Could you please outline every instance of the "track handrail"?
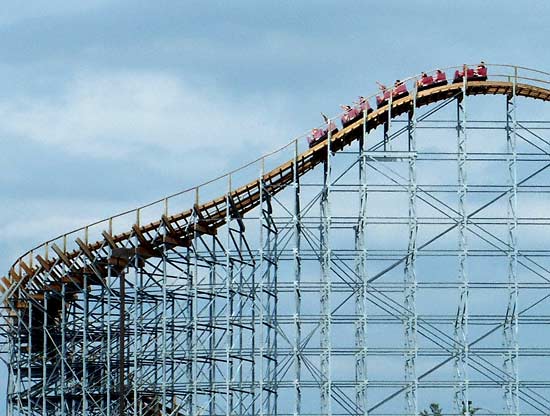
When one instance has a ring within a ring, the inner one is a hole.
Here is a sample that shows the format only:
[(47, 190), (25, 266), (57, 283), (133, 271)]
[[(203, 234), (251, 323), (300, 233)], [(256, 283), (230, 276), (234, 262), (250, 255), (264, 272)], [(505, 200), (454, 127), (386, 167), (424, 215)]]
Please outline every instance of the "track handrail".
[[(170, 202), (176, 198), (186, 194), (191, 195), (200, 195), (200, 190), (211, 184), (225, 179), (230, 182), (233, 176), (247, 168), (259, 163), (263, 166), (269, 158), (280, 154), (285, 150), (293, 147), (297, 150), (305, 145), (306, 132), (296, 137), (281, 147), (231, 171), (193, 187), (181, 191), (133, 209), (125, 211), (68, 232), (46, 241), (29, 250), (15, 261), (11, 267), (8, 276), (13, 272), (21, 277), (24, 266), (29, 267), (34, 270), (34, 259), (37, 254), (45, 255), (46, 260), (55, 259), (56, 255), (51, 257), (49, 250), (54, 243), (61, 242), (63, 251), (67, 253), (67, 242), (71, 243), (78, 237), (83, 237), (86, 244), (90, 244), (88, 237), (89, 229), (102, 225), (112, 235), (113, 222), (119, 219), (126, 218), (131, 215), (135, 216), (135, 224), (141, 227), (140, 213), (146, 209), (158, 205), (165, 215), (169, 215)], [(513, 79), (516, 84), (523, 81), (550, 86), (550, 73), (521, 66), (502, 64), (486, 64), (489, 70), (489, 77), (493, 80), (502, 80), (509, 81)], [(9, 296), (16, 290), (20, 281), (16, 282), (10, 281), (11, 285), (0, 286), (2, 293), (0, 297), (0, 303), (4, 303)], [(420, 74), (400, 80), (406, 84), (411, 93), (415, 90)], [(462, 70), (464, 65), (441, 68), (446, 73), (448, 82), (452, 83), (455, 70)], [(329, 119), (336, 122), (344, 113), (339, 113)], [(378, 93), (365, 96), (370, 102)], [(180, 210), (172, 216), (185, 213)], [(298, 152), (300, 156), (305, 154), (308, 150), (304, 152)], [(427, 73), (435, 73), (436, 69)], [(466, 65), (471, 68), (476, 65)], [(492, 69), (496, 70), (493, 74)], [(229, 192), (233, 191), (230, 187)], [(324, 127), (324, 124), (318, 127)], [(125, 235), (129, 233), (121, 233)]]

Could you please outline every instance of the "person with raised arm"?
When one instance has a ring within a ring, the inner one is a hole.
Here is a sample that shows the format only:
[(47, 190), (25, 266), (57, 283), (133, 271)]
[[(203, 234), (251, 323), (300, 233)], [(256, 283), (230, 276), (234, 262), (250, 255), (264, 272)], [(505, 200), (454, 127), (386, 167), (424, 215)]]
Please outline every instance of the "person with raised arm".
[(346, 127), (347, 126), (353, 122), (359, 117), (361, 113), (359, 109), (358, 108), (354, 108), (348, 105), (340, 105), (341, 109), (345, 111), (341, 118), (342, 127)]
[(377, 108), (379, 108), (387, 104), (387, 102), (390, 98), (391, 92), (387, 87), (387, 86), (383, 84), (378, 81), (376, 81), (382, 94), (379, 96), (378, 94), (376, 97), (377, 104)]
[(365, 97), (361, 96), (358, 97), (358, 103), (357, 101), (358, 106), (361, 111), (362, 112), (366, 112), (367, 115), (373, 111), (368, 101)]

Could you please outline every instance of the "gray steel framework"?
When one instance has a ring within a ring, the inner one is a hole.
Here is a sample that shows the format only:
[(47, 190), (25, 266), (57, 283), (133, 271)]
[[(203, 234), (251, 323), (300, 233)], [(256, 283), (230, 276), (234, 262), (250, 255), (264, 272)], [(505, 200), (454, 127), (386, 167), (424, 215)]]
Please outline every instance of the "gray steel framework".
[[(334, 151), (330, 134), (321, 168), (299, 176), (299, 141), (295, 141), (271, 158), (264, 158), (205, 187), (183, 194), (181, 201), (161, 201), (161, 218), (145, 237), (140, 227), (148, 221), (147, 207), (126, 215), (118, 225), (116, 218), (100, 224), (101, 246), (92, 252), (87, 248), (97, 230), (88, 227), (77, 242), (82, 254), (69, 259), (70, 234), (46, 246), (46, 254), (29, 256), (28, 267), (38, 260), (47, 271), (42, 292), (20, 283), (6, 305), (7, 356), (9, 375), (7, 415), (344, 415), (415, 415), (436, 400), (451, 414), (475, 414), (542, 415), (550, 413), (550, 378), (539, 371), (550, 363), (549, 339), (540, 334), (550, 322), (550, 251), (547, 239), (550, 215), (531, 206), (549, 195), (550, 142), (544, 136), (550, 121), (525, 119), (546, 104), (517, 97), (518, 67), (506, 74), (514, 89), (506, 97), (469, 97), (466, 78), (457, 93), (421, 109), (416, 106), (418, 90), (413, 86), (411, 111), (391, 119), (391, 101), (383, 128), (368, 130), (365, 114), (362, 133), (348, 149)], [(253, 210), (243, 214), (232, 192), (253, 176), (259, 177), (260, 191)], [(198, 207), (223, 188), (223, 225), (214, 229)], [(171, 203), (193, 208), (186, 226), (192, 238), (175, 243)], [(280, 163), (280, 157), (294, 166), (289, 186), (276, 190), (265, 179), (266, 171)], [(131, 236), (121, 243), (113, 240), (117, 227), (132, 227)], [(25, 262), (15, 274), (23, 276)], [(162, 242), (153, 248), (150, 240)]]

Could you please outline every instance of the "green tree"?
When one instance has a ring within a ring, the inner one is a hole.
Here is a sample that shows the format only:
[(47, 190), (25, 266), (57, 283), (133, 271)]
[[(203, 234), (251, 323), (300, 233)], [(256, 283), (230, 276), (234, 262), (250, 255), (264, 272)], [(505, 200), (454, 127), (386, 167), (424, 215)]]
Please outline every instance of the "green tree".
[[(442, 409), (438, 403), (431, 403), (428, 410), (424, 410), (420, 412), (420, 416), (443, 416)], [(482, 408), (473, 407), (472, 401), (468, 401), (468, 412), (470, 416), (475, 415)], [(465, 415), (467, 413), (465, 404), (463, 404), (461, 415)]]
[(420, 412), (420, 416), (443, 416), (441, 406), (437, 403), (431, 403), (429, 407), (430, 411), (426, 410)]
[[(472, 402), (473, 401), (468, 401), (468, 411), (469, 415), (475, 415), (476, 412), (480, 410), (482, 409), (473, 407)], [(462, 415), (466, 415), (466, 407), (464, 403), (463, 402)]]

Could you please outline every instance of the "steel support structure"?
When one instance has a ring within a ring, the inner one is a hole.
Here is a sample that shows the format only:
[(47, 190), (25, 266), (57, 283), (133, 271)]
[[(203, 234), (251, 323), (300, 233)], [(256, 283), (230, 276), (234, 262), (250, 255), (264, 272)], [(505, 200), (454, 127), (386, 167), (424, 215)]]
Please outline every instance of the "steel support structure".
[[(417, 207), (417, 184), (416, 161), (416, 105), (413, 105), (412, 109), (408, 116), (408, 123), (407, 127), (409, 156), (408, 161), (408, 239), (407, 258), (405, 262), (404, 291), (404, 302), (405, 316), (404, 320), (405, 334), (405, 380), (407, 384), (406, 397), (406, 414), (413, 416), (418, 416), (418, 404), (417, 397), (418, 381), (416, 373), (417, 349), (417, 329), (416, 292), (417, 288), (416, 269), (418, 220)], [(413, 90), (413, 103), (416, 103), (417, 89)]]
[(301, 277), (301, 218), (300, 179), (297, 171), (298, 157), (298, 143), (296, 142), (294, 147), (293, 176), (294, 203), (293, 222), (294, 243), (293, 252), (294, 282), (293, 281), (294, 291), (294, 325), (295, 329), (293, 350), (294, 372), (294, 416), (301, 416), (302, 389), (301, 385), (302, 371), (302, 358), (300, 348), (302, 340), (302, 320), (301, 316), (302, 310)]
[(516, 108), (516, 94), (517, 72), (513, 80), (513, 90), (512, 95), (507, 97), (506, 104), (506, 147), (509, 187), (507, 202), (507, 238), (508, 248), (507, 252), (508, 260), (508, 302), (503, 329), (504, 353), (503, 370), (506, 375), (507, 381), (504, 385), (505, 409), (507, 415), (519, 416), (519, 381), (518, 366), (519, 350), (518, 335), (519, 321), (518, 298), (519, 289), (518, 276), (518, 247), (517, 234), (518, 222), (517, 207), (518, 203), (517, 198), (518, 191), (517, 178), (517, 140), (516, 133), (517, 129)]
[(367, 157), (366, 153), (367, 141), (367, 137), (366, 123), (364, 122), (363, 134), (359, 142), (358, 159), (359, 173), (358, 177), (359, 183), (359, 213), (355, 230), (355, 244), (356, 258), (355, 271), (357, 278), (357, 289), (355, 295), (355, 313), (356, 317), (355, 328), (355, 345), (356, 349), (355, 366), (355, 383), (356, 381), (355, 404), (359, 414), (368, 415), (368, 407), (367, 392), (368, 382), (367, 359), (368, 352), (366, 340), (367, 340), (367, 308), (368, 284), (367, 261), (367, 248), (365, 239), (367, 230), (367, 198), (368, 194), (367, 181)]
[[(258, 403), (258, 414), (263, 415), (277, 414), (278, 399), (277, 401), (278, 369), (277, 319), (278, 297), (278, 235), (279, 231), (273, 216), (272, 196), (266, 184), (262, 182), (260, 196), (260, 220), (261, 224), (260, 237), (260, 258), (259, 288), (258, 293), (260, 309), (259, 314), (260, 335), (259, 339), (260, 363), (259, 381), (260, 399)], [(262, 173), (265, 171), (262, 166)]]
[(332, 136), (329, 130), (326, 160), (324, 164), (323, 187), (320, 202), (320, 235), (319, 244), (320, 266), (320, 341), (320, 392), (321, 414), (326, 415), (332, 415), (332, 358), (331, 345), (332, 341), (331, 336), (332, 323), (331, 302), (331, 249), (330, 240), (331, 218), (330, 206), (331, 186), (331, 157), (332, 159), (331, 144)]
[[(524, 119), (533, 113), (517, 92), (524, 87), (514, 79), (512, 94), (507, 98), (505, 115), (502, 106), (485, 108), (488, 118), (476, 119), (477, 109), (489, 98), (467, 96), (467, 80), (457, 95), (384, 121), (385, 109), (377, 130), (364, 123), (351, 147), (333, 148), (333, 134), (319, 159), (318, 168), (300, 177), (300, 142), (281, 150), (281, 160), (267, 157), (210, 185), (195, 189), (176, 203), (165, 200), (159, 212), (136, 211), (121, 224), (101, 224), (100, 240), (84, 231), (77, 247), (88, 247), (90, 241), (102, 241), (93, 251), (71, 249), (67, 236), (47, 244), (50, 254), (32, 253), (9, 278), (17, 282), (38, 261), (43, 269), (40, 279), (18, 287), (7, 303), (9, 334), (7, 415), (75, 416), (292, 415), (418, 415), (433, 402), (441, 403), (444, 414), (466, 415), (497, 414), (510, 416), (550, 414), (550, 380), (536, 370), (549, 367), (550, 350), (540, 338), (549, 324), (550, 254), (545, 238), (550, 230), (550, 216), (545, 210), (530, 210), (530, 201), (550, 196), (549, 122)], [(243, 189), (259, 173), (259, 192), (250, 211), (243, 214), (234, 189)], [(288, 161), (284, 190), (275, 187), (264, 174)], [(199, 207), (214, 197), (222, 207), (207, 218)], [(190, 208), (189, 220), (182, 221), (175, 213)], [(121, 229), (128, 235), (116, 241)], [(423, 94), (414, 92), (412, 98), (420, 100)]]
[(457, 249), (458, 266), (459, 298), (454, 330), (455, 356), (454, 362), (455, 368), (455, 409), (458, 414), (470, 415), (468, 370), (469, 362), (469, 339), (468, 335), (469, 317), (469, 283), (467, 266), (468, 260), (468, 215), (466, 203), (467, 199), (467, 153), (466, 144), (467, 140), (466, 125), (466, 105), (467, 97), (466, 93), (467, 77), (464, 76), (461, 94), (457, 98), (457, 165), (458, 169), (457, 188), (458, 207), (457, 211), (458, 235), (458, 245)]

